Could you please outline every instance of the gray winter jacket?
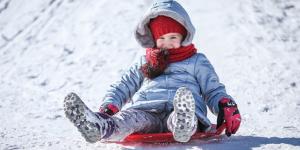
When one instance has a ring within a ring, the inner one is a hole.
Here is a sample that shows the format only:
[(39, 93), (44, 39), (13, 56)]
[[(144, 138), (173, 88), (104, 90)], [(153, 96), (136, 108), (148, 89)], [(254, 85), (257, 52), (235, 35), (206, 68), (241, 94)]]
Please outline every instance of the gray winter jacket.
[[(232, 98), (226, 94), (224, 85), (220, 83), (218, 77), (208, 59), (202, 53), (197, 53), (191, 57), (182, 61), (173, 63), (170, 64), (163, 74), (151, 80), (144, 77), (140, 69), (142, 65), (146, 63), (144, 56), (122, 76), (121, 80), (111, 86), (104, 98), (104, 103), (112, 103), (120, 109), (126, 104), (126, 106), (122, 109), (131, 109), (133, 108), (147, 111), (160, 113), (163, 112), (171, 112), (173, 109), (173, 100), (176, 90), (180, 87), (184, 86), (189, 88), (192, 92), (196, 102), (196, 115), (201, 123), (206, 126), (210, 126), (211, 124), (207, 117), (207, 111), (206, 104), (214, 114), (218, 114), (218, 102), (223, 97)], [(151, 33), (147, 25), (150, 19), (154, 18), (158, 15), (165, 15), (171, 17), (184, 25), (188, 32), (186, 37), (182, 44), (187, 45), (191, 44), (195, 31), (188, 15), (181, 5), (174, 1), (170, 0), (158, 0), (160, 1), (155, 1), (138, 26), (135, 33), (137, 41), (144, 47), (154, 47), (154, 42)]]

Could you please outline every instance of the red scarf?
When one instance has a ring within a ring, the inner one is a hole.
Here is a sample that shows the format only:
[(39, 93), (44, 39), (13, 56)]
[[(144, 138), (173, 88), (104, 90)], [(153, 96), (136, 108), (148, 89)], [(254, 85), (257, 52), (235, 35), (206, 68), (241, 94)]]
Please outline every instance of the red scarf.
[(194, 55), (197, 51), (197, 49), (193, 46), (195, 45), (191, 44), (190, 45), (183, 47), (182, 47), (175, 49), (170, 49), (169, 52), (170, 56), (169, 54), (169, 63), (171, 63), (181, 61), (186, 59)]
[(153, 48), (147, 48), (146, 51), (146, 59), (147, 63), (144, 65), (141, 68), (144, 75), (149, 78), (152, 79), (162, 74), (167, 67), (169, 63), (171, 63), (181, 61), (191, 57), (192, 56), (197, 52), (197, 49), (193, 46), (195, 45), (191, 44), (187, 46), (174, 49), (165, 50), (161, 49)]

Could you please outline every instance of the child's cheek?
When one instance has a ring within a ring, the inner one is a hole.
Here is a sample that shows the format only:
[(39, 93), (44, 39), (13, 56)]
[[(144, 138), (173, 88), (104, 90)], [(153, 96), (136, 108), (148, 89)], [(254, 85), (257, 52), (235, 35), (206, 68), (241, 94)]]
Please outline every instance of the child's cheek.
[(162, 48), (162, 43), (159, 41), (157, 41), (156, 44), (157, 48)]
[(175, 44), (175, 48), (177, 48), (181, 47), (181, 42), (179, 42)]

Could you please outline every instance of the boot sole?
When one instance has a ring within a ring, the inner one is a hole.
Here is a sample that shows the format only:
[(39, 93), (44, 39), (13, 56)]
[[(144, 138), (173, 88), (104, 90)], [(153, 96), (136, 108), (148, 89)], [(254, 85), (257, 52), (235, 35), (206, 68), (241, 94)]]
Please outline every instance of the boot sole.
[(97, 117), (83, 102), (75, 93), (70, 93), (65, 97), (64, 102), (64, 109), (66, 117), (74, 124), (85, 139), (87, 142), (94, 143), (100, 140), (101, 138), (101, 134), (99, 129), (99, 125), (97, 123), (89, 121), (91, 119), (87, 119), (87, 115), (90, 118), (97, 118)]
[(176, 115), (175, 125), (173, 135), (175, 140), (179, 142), (188, 142), (190, 139), (193, 133), (193, 127), (195, 126), (193, 122), (196, 122), (194, 121), (195, 115), (195, 101), (192, 94), (190, 90), (189, 91), (186, 87), (182, 87), (177, 90), (173, 101), (175, 115)]

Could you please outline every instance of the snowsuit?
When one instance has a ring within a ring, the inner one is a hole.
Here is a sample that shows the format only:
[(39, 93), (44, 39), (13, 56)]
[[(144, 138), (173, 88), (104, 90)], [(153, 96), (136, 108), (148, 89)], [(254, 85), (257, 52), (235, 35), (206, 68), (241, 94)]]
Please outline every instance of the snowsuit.
[[(209, 61), (204, 54), (198, 53), (191, 57), (182, 61), (171, 63), (164, 72), (163, 74), (151, 80), (144, 77), (140, 69), (142, 65), (146, 63), (145, 56), (142, 56), (140, 60), (134, 65), (122, 76), (121, 80), (111, 86), (104, 98), (103, 103), (111, 103), (118, 107), (121, 111), (112, 117), (112, 118), (116, 124), (116, 134), (112, 134), (110, 138), (121, 138), (120, 133), (125, 132), (124, 137), (134, 132), (162, 132), (171, 128), (170, 121), (166, 121), (172, 119), (172, 114), (170, 118), (169, 116), (173, 109), (173, 103), (172, 103), (176, 90), (183, 86), (187, 87), (191, 90), (196, 102), (196, 115), (200, 125), (207, 129), (212, 125), (207, 117), (207, 105), (214, 114), (218, 114), (218, 103), (221, 98), (226, 97), (232, 99), (226, 92), (224, 85), (220, 83), (218, 77)], [(137, 41), (144, 47), (154, 47), (155, 42), (147, 25), (151, 18), (155, 18), (159, 15), (164, 15), (172, 18), (182, 24), (186, 28), (188, 32), (182, 44), (184, 46), (191, 44), (195, 31), (193, 26), (187, 13), (182, 6), (175, 1), (169, 0), (158, 0), (153, 3), (149, 10), (138, 25), (135, 34)]]

